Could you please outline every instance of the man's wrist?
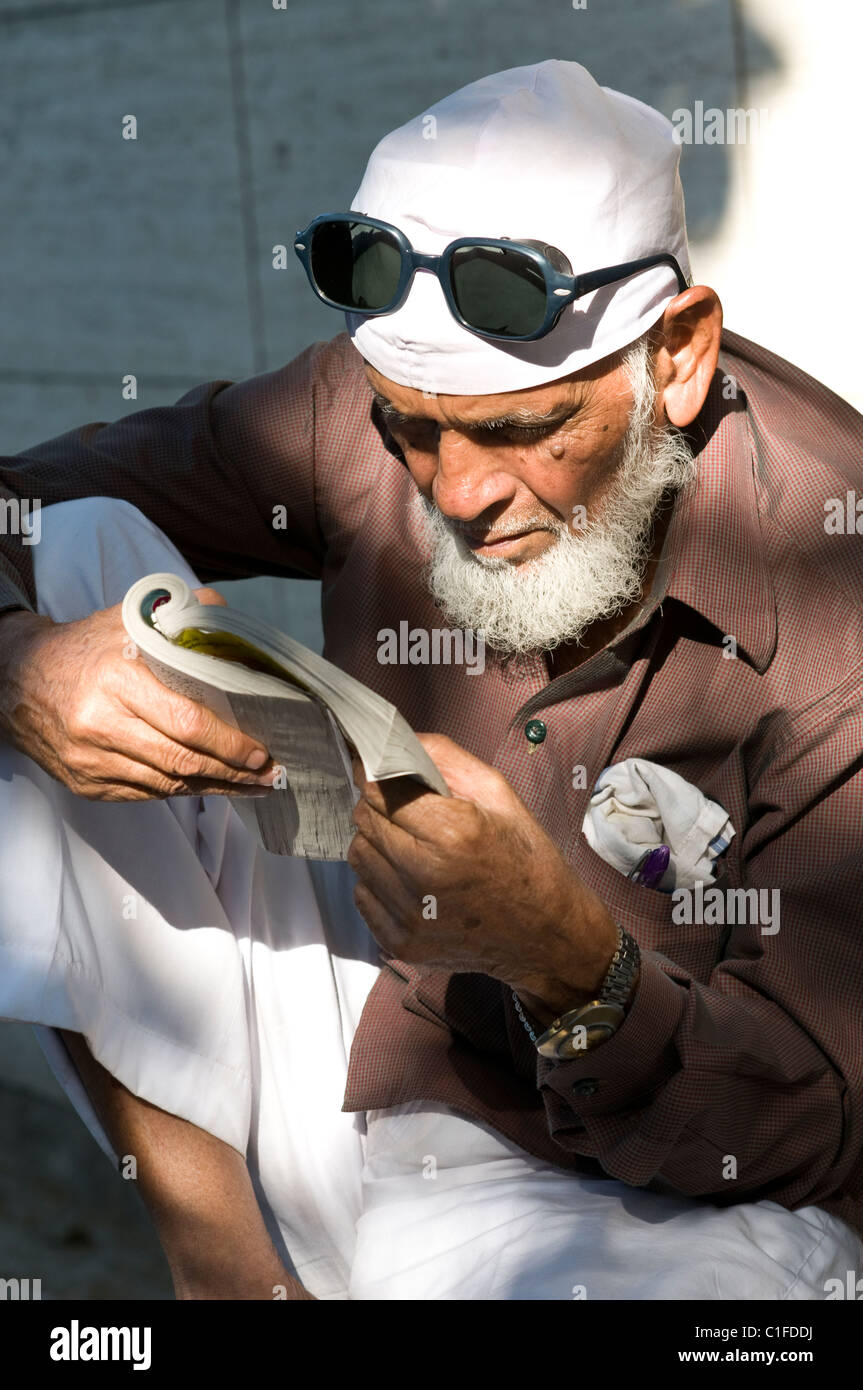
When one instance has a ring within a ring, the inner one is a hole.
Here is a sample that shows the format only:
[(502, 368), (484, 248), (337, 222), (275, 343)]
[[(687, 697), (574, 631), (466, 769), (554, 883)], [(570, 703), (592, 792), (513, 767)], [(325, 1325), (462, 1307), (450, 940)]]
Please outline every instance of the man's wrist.
[(641, 956), (637, 941), (621, 926), (617, 927), (617, 948), (601, 985), (589, 999), (559, 1011), (550, 1021), (547, 1016), (548, 1006), (546, 1000), (540, 998), (535, 1005), (536, 1030), (524, 1011), (518, 993), (512, 991), (515, 1007), (522, 1024), (540, 1054), (554, 1062), (570, 1060), (585, 1050), (605, 1041), (619, 1029), (626, 1017), (639, 984), (641, 973)]
[(577, 973), (563, 970), (533, 977), (512, 986), (525, 1007), (545, 1027), (562, 1014), (597, 998), (613, 961), (618, 945), (618, 928), (614, 920), (600, 903), (600, 910), (594, 914), (589, 927), (581, 926), (581, 935), (588, 935), (592, 946), (590, 960), (585, 962)]
[(29, 648), (28, 643), (35, 636), (55, 625), (50, 618), (27, 609), (6, 609), (0, 616), (0, 737), (11, 741), (13, 736), (12, 719), (14, 707), (18, 698), (17, 675), (19, 667)]

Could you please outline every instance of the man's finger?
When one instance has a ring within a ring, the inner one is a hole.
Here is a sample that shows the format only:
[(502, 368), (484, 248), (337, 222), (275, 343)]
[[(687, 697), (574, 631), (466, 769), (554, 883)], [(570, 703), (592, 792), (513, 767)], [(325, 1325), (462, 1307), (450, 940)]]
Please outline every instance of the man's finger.
[[(432, 799), (440, 801), (438, 793), (432, 791), (413, 777), (387, 778), (379, 782), (368, 782), (363, 796), (370, 806), (395, 824), (410, 830), (417, 812), (422, 810), (419, 803)], [(408, 811), (407, 816), (401, 813)]]
[(212, 783), (230, 783), (237, 786), (261, 785), (261, 777), (272, 777), (272, 769), (267, 773), (236, 767), (190, 748), (160, 733), (144, 720), (139, 718), (131, 718), (113, 727), (108, 748), (160, 773), (177, 777), (187, 781), (194, 778)]
[(253, 769), (258, 771), (269, 762), (269, 753), (261, 743), (225, 722), (204, 706), (163, 686), (142, 663), (140, 679), (125, 685), (119, 693), (122, 702), (131, 713), (177, 744), (214, 759), (232, 768), (248, 768), (252, 757), (258, 757)]
[(423, 817), (432, 804), (440, 800), (439, 794), (414, 777), (405, 776), (374, 781), (366, 778), (359, 755), (354, 755), (352, 762), (354, 780), (363, 798), (372, 808), (397, 826), (411, 832), (420, 825), (419, 817)]
[(174, 777), (124, 754), (118, 752), (101, 762), (97, 773), (88, 774), (85, 768), (70, 769), (74, 781), (73, 790), (92, 800), (133, 801), (145, 799), (160, 799), (181, 795), (197, 796), (234, 794), (253, 795), (259, 792), (264, 796), (276, 794), (263, 787), (252, 787), (232, 782), (191, 777), (186, 779)]
[(222, 606), (228, 606), (226, 599), (214, 589), (207, 587), (199, 587), (192, 591), (200, 603)]
[(403, 920), (409, 920), (418, 911), (419, 901), (413, 899), (400, 874), (398, 864), (394, 865), (377, 845), (368, 839), (364, 832), (355, 836), (348, 851), (348, 861), (360, 881), (387, 910)]
[(438, 733), (420, 733), (416, 736), (441, 773), (454, 796), (474, 801), (488, 809), (502, 809), (514, 794), (501, 773), (448, 737)]
[(405, 948), (406, 940), (405, 933), (391, 915), (372, 892), (362, 882), (358, 882), (354, 890), (354, 903), (373, 936), (388, 958), (393, 959), (399, 958), (399, 951)]

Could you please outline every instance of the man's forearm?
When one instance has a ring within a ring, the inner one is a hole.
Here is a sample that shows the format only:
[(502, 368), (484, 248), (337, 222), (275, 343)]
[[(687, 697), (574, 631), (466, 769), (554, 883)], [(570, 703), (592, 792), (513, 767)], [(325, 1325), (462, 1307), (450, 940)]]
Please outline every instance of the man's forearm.
[(227, 1144), (195, 1126), (136, 1097), (93, 1058), (82, 1036), (64, 1030), (62, 1036), (117, 1154), (135, 1156), (138, 1187), (154, 1221), (172, 1273), (177, 1299), (273, 1299), (278, 1286), (284, 1286), (289, 1300), (314, 1299), (285, 1269), (266, 1230), (243, 1156)]

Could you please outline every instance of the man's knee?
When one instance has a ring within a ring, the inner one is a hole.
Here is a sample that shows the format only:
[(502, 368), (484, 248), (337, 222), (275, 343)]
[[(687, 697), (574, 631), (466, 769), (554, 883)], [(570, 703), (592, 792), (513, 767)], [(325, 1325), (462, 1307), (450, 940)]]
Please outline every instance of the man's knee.
[(135, 506), (124, 499), (104, 496), (76, 498), (40, 508), (40, 543), (47, 536), (53, 545), (68, 544), (71, 537), (79, 536), (84, 532), (91, 534), (105, 532), (115, 534), (131, 527), (147, 529), (159, 536), (163, 533)]
[(32, 548), (38, 610), (57, 621), (73, 621), (121, 601), (130, 585), (148, 572), (169, 570), (196, 585), (198, 579), (168, 537), (137, 507), (122, 499), (103, 496), (74, 499), (42, 508), (40, 543)]

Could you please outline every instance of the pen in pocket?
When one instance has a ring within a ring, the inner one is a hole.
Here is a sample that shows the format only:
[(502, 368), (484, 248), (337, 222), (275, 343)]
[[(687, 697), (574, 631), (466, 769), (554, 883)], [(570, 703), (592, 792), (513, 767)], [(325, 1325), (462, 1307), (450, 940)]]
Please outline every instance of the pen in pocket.
[(650, 888), (655, 888), (661, 880), (667, 869), (670, 859), (670, 847), (666, 845), (661, 845), (653, 849), (646, 851), (628, 876), (630, 880), (642, 886)]

